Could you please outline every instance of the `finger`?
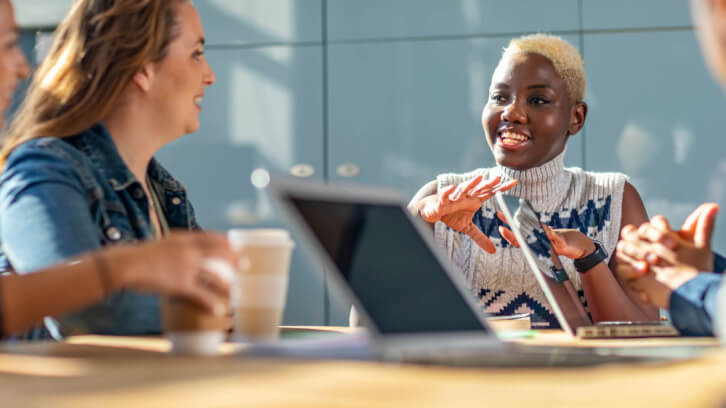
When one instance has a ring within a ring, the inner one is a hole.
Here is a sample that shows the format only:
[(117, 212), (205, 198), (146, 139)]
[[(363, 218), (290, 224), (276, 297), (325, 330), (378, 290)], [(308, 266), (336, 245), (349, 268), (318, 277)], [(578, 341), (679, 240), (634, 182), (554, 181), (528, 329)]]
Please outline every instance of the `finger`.
[(652, 303), (650, 297), (644, 292), (638, 292), (638, 296), (641, 301), (645, 303)]
[(656, 215), (651, 218), (651, 223), (655, 228), (659, 229), (664, 232), (672, 232), (673, 230), (670, 225), (667, 219), (661, 215)]
[(705, 203), (697, 207), (686, 219), (682, 225), (679, 234), (682, 238), (687, 240), (692, 241), (695, 235), (695, 231), (702, 212), (706, 210), (714, 204), (710, 203)]
[(693, 242), (697, 247), (706, 248), (710, 248), (712, 236), (715, 226), (716, 219), (719, 209), (718, 205), (714, 203), (709, 203), (701, 206), (705, 208), (701, 212), (698, 218), (697, 227), (695, 228)]
[(502, 226), (499, 226), (498, 230), (501, 236), (511, 245), (515, 247), (519, 247), (518, 241), (516, 237), (512, 231)]
[(182, 293), (182, 296), (196, 303), (209, 312), (217, 316), (223, 316), (227, 314), (228, 306), (227, 299), (224, 297), (219, 295), (214, 291), (205, 286), (197, 285), (185, 293)]
[[(472, 195), (477, 195), (488, 194), (492, 195), (497, 192), (509, 190), (517, 184), (519, 180), (514, 180), (503, 183), (500, 183), (500, 176), (495, 178), (485, 184), (481, 185), (471, 192)], [(496, 183), (492, 183), (492, 181), (496, 181)]]
[(628, 225), (623, 226), (621, 230), (621, 238), (625, 240), (638, 240), (637, 228), (633, 225), (632, 224), (628, 224)]
[[(200, 278), (202, 278), (200, 283), (219, 295), (225, 297), (229, 297), (231, 284), (235, 278), (235, 271), (233, 266), (217, 259), (208, 259), (204, 264), (201, 271), (199, 273)], [(225, 267), (220, 268), (221, 264)], [(230, 270), (224, 270), (228, 268)]]
[(479, 181), (474, 185), (468, 185), (467, 193), (471, 196), (481, 193), (479, 192), (489, 190), (494, 187), (499, 183), (500, 177), (498, 176), (494, 178), (489, 180), (484, 180), (482, 183), (483, 177), (479, 176), (475, 179)]
[(467, 235), (480, 247), (485, 251), (489, 253), (494, 253), (496, 250), (494, 245), (488, 237), (484, 234), (478, 228), (472, 224), (471, 224), (465, 228), (463, 232)]
[(639, 269), (630, 264), (621, 262), (616, 266), (615, 271), (616, 278), (621, 281), (632, 287), (632, 281), (636, 280), (642, 277), (647, 274), (647, 269), (645, 273), (642, 269)]
[(463, 196), (467, 195), (470, 190), (479, 184), (484, 176), (479, 175), (472, 179), (466, 182), (460, 184), (457, 188), (457, 190), (452, 199), (457, 200)]
[(627, 241), (621, 241), (616, 246), (618, 252), (625, 255), (630, 258), (636, 261), (640, 261), (645, 260), (649, 252), (647, 246), (643, 245), (639, 242)]
[(655, 243), (660, 243), (674, 249), (678, 248), (678, 242), (675, 238), (676, 234), (669, 229), (663, 229), (665, 228), (669, 228), (667, 221), (663, 217), (655, 216), (652, 222), (642, 224), (638, 230), (639, 237), (648, 241)]
[(507, 220), (505, 216), (500, 210), (496, 211), (497, 218), (506, 225), (508, 225), (508, 224)]
[(445, 187), (442, 191), (440, 195), (440, 203), (443, 205), (449, 204), (452, 196), (457, 187), (456, 185), (452, 185)]

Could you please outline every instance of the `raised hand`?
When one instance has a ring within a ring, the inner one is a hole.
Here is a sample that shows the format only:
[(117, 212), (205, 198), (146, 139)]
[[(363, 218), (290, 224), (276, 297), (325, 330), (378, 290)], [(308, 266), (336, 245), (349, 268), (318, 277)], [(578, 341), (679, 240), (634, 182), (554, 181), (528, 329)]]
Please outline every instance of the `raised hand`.
[(500, 183), (500, 177), (482, 182), (483, 177), (480, 175), (469, 181), (456, 185), (449, 186), (441, 190), (438, 194), (429, 196), (423, 199), (423, 204), (419, 212), (422, 218), (429, 223), (441, 221), (453, 229), (466, 234), (484, 250), (490, 253), (495, 251), (494, 245), (472, 222), (473, 215), (481, 208), (482, 204), (493, 196), (496, 192), (505, 191), (515, 186), (519, 181), (515, 180), (505, 183)]

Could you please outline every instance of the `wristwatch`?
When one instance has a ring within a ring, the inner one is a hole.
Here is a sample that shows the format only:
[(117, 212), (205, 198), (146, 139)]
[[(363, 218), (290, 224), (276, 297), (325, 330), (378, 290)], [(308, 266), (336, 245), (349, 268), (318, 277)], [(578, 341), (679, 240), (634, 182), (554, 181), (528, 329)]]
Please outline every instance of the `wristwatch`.
[(595, 250), (590, 254), (580, 258), (574, 260), (574, 265), (578, 273), (584, 273), (591, 269), (598, 264), (606, 260), (608, 256), (607, 252), (598, 241), (592, 240), (595, 246)]

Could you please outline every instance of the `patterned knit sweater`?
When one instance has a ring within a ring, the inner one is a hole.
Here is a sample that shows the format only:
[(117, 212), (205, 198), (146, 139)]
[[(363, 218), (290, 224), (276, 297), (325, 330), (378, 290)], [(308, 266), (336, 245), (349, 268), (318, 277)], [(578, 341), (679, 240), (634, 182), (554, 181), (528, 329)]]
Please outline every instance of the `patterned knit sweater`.
[[(604, 173), (586, 172), (579, 168), (564, 168), (564, 152), (540, 167), (520, 171), (500, 166), (476, 170), (465, 174), (442, 174), (437, 177), (438, 188), (463, 182), (481, 174), (487, 179), (500, 175), (503, 181), (518, 179), (519, 183), (505, 194), (528, 199), (543, 222), (554, 228), (573, 228), (600, 242), (609, 254), (613, 253), (618, 239), (621, 222), (622, 200), (626, 176), (619, 173)], [(527, 267), (520, 249), (511, 247), (499, 234), (498, 226), (503, 224), (495, 215), (494, 200), (488, 200), (474, 216), (473, 221), (495, 244), (497, 253), (489, 254), (484, 251), (466, 235), (455, 231), (439, 221), (435, 226), (435, 240), (445, 249), (449, 257), (464, 275), (466, 280), (479, 299), (482, 307), (490, 314), (503, 315), (531, 312), (533, 328), (558, 328), (559, 324), (550, 306), (531, 271)], [(580, 295), (583, 305), (587, 307), (579, 275), (576, 271), (572, 260), (560, 257), (565, 270)]]

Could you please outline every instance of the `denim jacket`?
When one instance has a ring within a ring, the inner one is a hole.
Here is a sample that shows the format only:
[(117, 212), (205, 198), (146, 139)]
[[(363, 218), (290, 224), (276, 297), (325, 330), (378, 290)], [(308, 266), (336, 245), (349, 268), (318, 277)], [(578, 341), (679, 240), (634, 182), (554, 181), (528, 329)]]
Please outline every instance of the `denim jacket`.
[[(106, 128), (99, 123), (75, 136), (64, 138), (47, 137), (28, 141), (12, 152), (0, 176), (0, 269), (13, 269), (19, 273), (28, 273), (106, 245), (152, 238), (153, 232), (148, 214), (149, 204), (142, 186), (123, 162)], [(58, 319), (62, 333), (90, 333), (122, 335), (160, 333), (160, 319), (157, 295), (124, 290), (95, 305)], [(149, 181), (160, 195), (159, 199), (170, 228), (199, 229), (184, 188), (153, 158), (147, 172)], [(39, 327), (28, 338), (48, 338), (49, 332)]]

